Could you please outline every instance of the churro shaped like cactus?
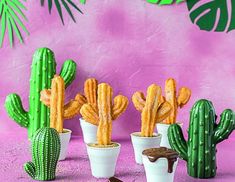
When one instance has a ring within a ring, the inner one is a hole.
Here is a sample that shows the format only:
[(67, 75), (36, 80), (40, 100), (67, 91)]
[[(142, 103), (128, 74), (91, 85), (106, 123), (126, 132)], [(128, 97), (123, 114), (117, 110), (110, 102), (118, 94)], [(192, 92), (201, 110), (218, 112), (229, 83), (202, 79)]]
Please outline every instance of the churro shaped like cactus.
[(107, 145), (111, 144), (112, 123), (114, 119), (117, 119), (126, 109), (128, 105), (128, 101), (127, 97), (120, 95), (116, 96), (112, 105), (112, 101), (113, 91), (111, 86), (106, 83), (102, 83), (98, 85), (97, 93), (97, 109), (94, 104), (93, 106), (91, 103), (87, 103), (83, 105), (80, 111), (81, 114), (84, 119), (89, 122), (93, 124), (98, 125), (97, 136), (97, 140), (99, 145)]
[(219, 124), (216, 124), (216, 116), (214, 108), (211, 102), (207, 100), (203, 99), (196, 102), (191, 110), (190, 115), (190, 121), (188, 133), (188, 141), (186, 142), (184, 138), (182, 130), (180, 126), (176, 124), (171, 125), (168, 130), (168, 136), (171, 147), (178, 152), (181, 158), (187, 161), (188, 174), (193, 177), (198, 178), (213, 178), (216, 174), (216, 145), (226, 139), (232, 132), (234, 128), (235, 122), (235, 116), (233, 111), (229, 109), (224, 110), (220, 117), (220, 121)]
[[(60, 133), (64, 132), (63, 131), (63, 127), (64, 119), (67, 119), (72, 118), (78, 114), (82, 105), (83, 105), (86, 100), (82, 96), (78, 95), (76, 96), (74, 100), (72, 100), (66, 104), (64, 103), (65, 91), (65, 84), (63, 78), (57, 75), (56, 74), (52, 80), (51, 90), (43, 90), (41, 93), (41, 101), (50, 108), (50, 127), (55, 129)], [(79, 98), (79, 101), (76, 100), (76, 98)], [(81, 103), (82, 99), (82, 97), (84, 102)]]
[[(49, 127), (50, 123), (49, 114), (49, 109), (45, 105), (40, 102), (40, 94), (41, 90), (51, 88), (51, 80), (56, 73), (56, 64), (54, 54), (50, 49), (46, 48), (41, 48), (37, 50), (33, 56), (33, 59), (31, 67), (30, 87), (29, 106), (29, 111), (27, 111), (23, 108), (21, 100), (19, 96), (15, 93), (11, 94), (6, 97), (5, 106), (7, 112), (10, 118), (17, 122), (19, 125), (28, 129), (28, 139), (32, 138), (33, 134), (40, 128)], [(68, 60), (64, 62), (60, 75), (64, 78), (66, 87), (74, 80), (76, 73), (76, 64), (73, 60)]]
[(43, 180), (41, 181), (51, 180), (55, 179), (56, 168), (59, 157), (60, 151), (60, 141), (59, 136), (56, 130), (55, 129), (46, 127), (47, 128), (42, 128), (38, 130), (35, 134), (32, 139), (32, 162), (28, 162), (24, 164), (24, 169), (28, 174), (31, 177), (35, 180)]
[(167, 101), (171, 104), (172, 108), (172, 110), (170, 114), (166, 119), (164, 122), (166, 124), (172, 124), (176, 123), (176, 120), (179, 106), (181, 108), (185, 105), (186, 105), (189, 100), (191, 96), (191, 90), (185, 87), (180, 88), (178, 96), (177, 97), (176, 82), (173, 78), (170, 78), (166, 80), (165, 87), (165, 95), (166, 101)]
[(156, 123), (160, 122), (166, 118), (167, 117), (168, 117), (171, 111), (171, 105), (166, 101), (164, 99), (161, 94), (161, 89), (158, 85), (154, 84), (153, 84), (149, 86), (147, 90), (147, 94), (146, 99), (143, 93), (139, 91), (134, 93), (132, 97), (132, 101), (136, 109), (141, 112), (141, 136), (146, 137), (152, 137)]

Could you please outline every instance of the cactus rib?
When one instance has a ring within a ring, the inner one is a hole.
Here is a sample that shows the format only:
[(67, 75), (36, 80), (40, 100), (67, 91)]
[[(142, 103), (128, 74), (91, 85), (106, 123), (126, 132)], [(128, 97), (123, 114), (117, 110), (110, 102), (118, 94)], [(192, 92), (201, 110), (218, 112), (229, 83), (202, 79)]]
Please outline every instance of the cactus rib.
[(61, 70), (60, 75), (64, 80), (65, 84), (66, 89), (68, 85), (70, 85), (75, 78), (76, 74), (76, 64), (75, 62), (71, 60), (66, 60), (68, 61), (65, 61), (63, 65)]

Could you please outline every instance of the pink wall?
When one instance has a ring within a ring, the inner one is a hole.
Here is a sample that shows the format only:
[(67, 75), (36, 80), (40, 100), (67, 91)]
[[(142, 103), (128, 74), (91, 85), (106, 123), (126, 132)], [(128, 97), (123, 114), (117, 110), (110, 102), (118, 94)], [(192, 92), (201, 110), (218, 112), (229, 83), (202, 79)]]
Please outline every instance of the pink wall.
[[(77, 24), (74, 24), (67, 15), (63, 27), (55, 11), (53, 11), (53, 15), (49, 15), (46, 8), (40, 8), (39, 4), (32, 1), (27, 2), (27, 14), (29, 21), (26, 25), (31, 33), (29, 37), (25, 37), (25, 44), (21, 45), (17, 43), (14, 49), (6, 46), (0, 50), (1, 65), (0, 70), (0, 133), (14, 132), (18, 135), (27, 132), (8, 118), (3, 106), (6, 95), (11, 92), (17, 92), (22, 98), (26, 108), (29, 89), (30, 64), (33, 52), (39, 47), (50, 47), (55, 53), (59, 68), (65, 59), (72, 58), (77, 62), (78, 66), (77, 78), (67, 90), (66, 95), (70, 98), (74, 96), (77, 91), (81, 91), (84, 80), (89, 77), (95, 77), (101, 82), (107, 82), (112, 85), (116, 93), (121, 93), (130, 97), (135, 90), (145, 90), (148, 85), (154, 82), (163, 86), (166, 78), (173, 77), (178, 81), (178, 86), (187, 86), (192, 89), (192, 98), (188, 105), (180, 111), (178, 119), (187, 125), (189, 116), (189, 110), (194, 102), (200, 98), (212, 99), (218, 115), (227, 107), (235, 109), (235, 61), (234, 40), (235, 32), (225, 33), (210, 33), (202, 31), (190, 22), (187, 9), (184, 3), (177, 6), (160, 7), (147, 3), (143, 0), (107, 0), (99, 1), (89, 0), (85, 6), (80, 5), (85, 15), (76, 15)], [(132, 132), (140, 129), (140, 115), (130, 102), (127, 112), (114, 124), (114, 135), (122, 137), (127, 136)], [(78, 118), (66, 121), (66, 127), (71, 128), (75, 134), (81, 134)]]

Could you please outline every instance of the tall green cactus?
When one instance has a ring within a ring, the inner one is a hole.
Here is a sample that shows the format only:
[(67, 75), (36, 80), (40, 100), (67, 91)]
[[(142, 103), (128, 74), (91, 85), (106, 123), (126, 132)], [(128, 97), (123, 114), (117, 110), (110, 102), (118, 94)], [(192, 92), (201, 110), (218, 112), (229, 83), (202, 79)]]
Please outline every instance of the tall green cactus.
[(32, 139), (32, 162), (28, 162), (24, 164), (24, 168), (25, 170), (33, 179), (38, 180), (51, 180), (55, 179), (55, 176), (56, 168), (60, 153), (60, 140), (59, 135), (55, 129), (46, 127), (46, 128), (39, 129), (35, 134)]
[(168, 130), (168, 136), (171, 147), (179, 153), (181, 158), (187, 161), (188, 174), (193, 177), (198, 178), (210, 178), (216, 176), (216, 145), (226, 139), (230, 135), (234, 128), (235, 121), (234, 112), (229, 109), (224, 110), (220, 118), (220, 123), (216, 125), (216, 117), (213, 105), (210, 101), (202, 99), (196, 102), (193, 107), (190, 114), (190, 121), (188, 133), (188, 142), (185, 141), (182, 131), (180, 126), (176, 124), (170, 126)]
[[(23, 127), (28, 128), (28, 138), (31, 139), (33, 135), (39, 128), (46, 127), (50, 127), (49, 120), (49, 109), (44, 104), (40, 102), (40, 94), (41, 90), (50, 88), (52, 79), (56, 73), (56, 64), (54, 54), (50, 49), (46, 48), (40, 48), (34, 53), (33, 60), (31, 68), (30, 89), (29, 104), (29, 110), (27, 113), (24, 109), (20, 97), (14, 93), (7, 96), (5, 103), (5, 107), (10, 118), (16, 121), (19, 125)], [(63, 65), (60, 74), (63, 78), (67, 87), (75, 78), (76, 72), (76, 63), (71, 60), (66, 60)]]

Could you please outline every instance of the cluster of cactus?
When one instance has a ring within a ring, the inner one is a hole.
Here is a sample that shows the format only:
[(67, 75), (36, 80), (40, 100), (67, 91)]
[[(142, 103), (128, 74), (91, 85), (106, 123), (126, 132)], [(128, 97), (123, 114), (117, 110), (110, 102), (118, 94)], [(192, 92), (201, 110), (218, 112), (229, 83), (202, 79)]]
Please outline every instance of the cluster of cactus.
[[(47, 89), (51, 87), (51, 80), (56, 73), (56, 64), (54, 54), (50, 49), (46, 48), (40, 48), (34, 53), (33, 60), (31, 68), (30, 89), (29, 104), (29, 110), (28, 112), (23, 108), (21, 100), (19, 96), (14, 93), (7, 96), (5, 103), (5, 107), (9, 116), (19, 124), (19, 125), (28, 129), (28, 138), (31, 139), (33, 135), (37, 130), (41, 128), (50, 126), (49, 110), (44, 104), (40, 102), (40, 93), (43, 89)], [(64, 62), (60, 75), (64, 79), (66, 88), (75, 78), (76, 72), (76, 64), (73, 60), (68, 60)]]
[(155, 84), (151, 84), (148, 88), (146, 97), (145, 99), (145, 95), (142, 92), (138, 91), (134, 93), (132, 97), (132, 101), (136, 109), (141, 112), (141, 122), (142, 120), (141, 129), (141, 136), (146, 137), (152, 137), (154, 132), (155, 126), (157, 122), (161, 122), (163, 120), (167, 117), (168, 117), (171, 112), (171, 105), (166, 101), (164, 99), (161, 94), (161, 87)]
[(60, 139), (58, 133), (55, 129), (46, 127), (47, 128), (42, 128), (37, 131), (34, 135), (32, 139), (32, 162), (28, 162), (24, 164), (24, 168), (25, 170), (28, 174), (30, 176), (35, 180), (51, 180), (55, 179), (56, 168), (60, 152)]
[(52, 80), (51, 89), (46, 89), (41, 91), (41, 101), (50, 108), (50, 127), (55, 129), (60, 133), (64, 132), (63, 131), (63, 127), (64, 119), (68, 119), (72, 118), (78, 114), (82, 105), (85, 103), (83, 102), (79, 102), (80, 99), (76, 99), (81, 97), (77, 96), (76, 95), (75, 99), (69, 100), (71, 101), (66, 104), (64, 103), (65, 93), (65, 84), (63, 79), (61, 76), (55, 75), (53, 79)]
[(186, 87), (181, 87), (179, 90), (178, 96), (177, 94), (176, 85), (176, 81), (172, 78), (170, 78), (166, 80), (165, 87), (165, 97), (166, 101), (167, 101), (171, 104), (172, 108), (172, 110), (170, 114), (163, 122), (163, 123), (168, 124), (172, 124), (176, 123), (176, 120), (178, 112), (178, 108), (182, 108), (185, 104), (186, 105), (189, 100), (191, 96), (191, 90)]
[(196, 102), (193, 107), (190, 114), (190, 121), (188, 133), (188, 141), (186, 142), (183, 136), (183, 134), (180, 126), (176, 124), (171, 125), (168, 130), (168, 136), (171, 147), (178, 152), (181, 158), (187, 161), (188, 174), (193, 177), (198, 178), (210, 178), (216, 176), (216, 145), (226, 139), (227, 139), (233, 130), (235, 125), (235, 119), (234, 112), (229, 109), (224, 110), (220, 117), (220, 122), (216, 125), (216, 117), (213, 105), (210, 101), (203, 99)]
[[(88, 103), (84, 104), (81, 109), (80, 112), (84, 119), (92, 123), (98, 123), (97, 138), (98, 144), (101, 145), (111, 145), (112, 121), (118, 118), (126, 109), (128, 104), (128, 100), (125, 96), (119, 95), (114, 98), (114, 101), (112, 105), (112, 103), (113, 91), (111, 86), (106, 83), (102, 83), (98, 85), (97, 96), (97, 108), (95, 108), (93, 104)], [(93, 101), (95, 102), (96, 99), (95, 97)]]

